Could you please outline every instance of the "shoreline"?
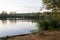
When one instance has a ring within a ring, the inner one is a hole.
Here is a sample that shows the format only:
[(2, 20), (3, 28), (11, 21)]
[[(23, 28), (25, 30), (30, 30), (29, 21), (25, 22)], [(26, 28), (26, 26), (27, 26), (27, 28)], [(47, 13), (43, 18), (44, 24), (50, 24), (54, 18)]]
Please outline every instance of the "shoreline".
[(4, 39), (5, 38), (9, 40), (11, 39), (14, 40), (60, 40), (60, 31), (45, 31), (44, 33), (39, 35), (38, 33), (34, 34), (31, 33), (29, 34), (20, 35), (10, 36), (0, 38), (0, 39)]
[(26, 33), (28, 34), (24, 34), (14, 35), (8, 36), (10, 35), (0, 37), (0, 38), (7, 37), (7, 36), (10, 37), (22, 36), (28, 35), (32, 33)]

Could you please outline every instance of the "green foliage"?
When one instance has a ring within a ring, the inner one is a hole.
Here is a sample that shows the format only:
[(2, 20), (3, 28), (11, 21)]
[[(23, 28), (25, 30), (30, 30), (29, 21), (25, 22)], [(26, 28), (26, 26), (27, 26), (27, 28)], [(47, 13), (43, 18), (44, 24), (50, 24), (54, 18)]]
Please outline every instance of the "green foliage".
[(49, 31), (56, 30), (60, 30), (60, 13), (54, 12), (56, 13), (51, 12), (50, 14), (44, 13), (42, 14), (46, 14), (44, 16), (44, 20), (41, 20), (38, 22), (39, 26), (38, 28), (44, 30), (51, 30)]

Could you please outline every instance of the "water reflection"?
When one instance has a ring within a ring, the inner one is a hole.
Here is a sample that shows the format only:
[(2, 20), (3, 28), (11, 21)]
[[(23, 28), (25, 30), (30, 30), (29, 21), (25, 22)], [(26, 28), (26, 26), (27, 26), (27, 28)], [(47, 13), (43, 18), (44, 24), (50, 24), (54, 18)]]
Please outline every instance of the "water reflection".
[(7, 20), (0, 20), (2, 21), (2, 25), (3, 24), (7, 23)]
[(6, 20), (0, 20), (0, 37), (5, 36), (9, 35), (8, 36), (23, 34), (30, 33), (30, 29), (31, 30), (37, 29), (36, 28), (37, 25), (36, 20), (27, 20), (26, 19), (24, 20), (19, 19), (21, 20), (14, 19), (12, 20), (13, 19), (10, 19)]
[(15, 23), (19, 21), (24, 22), (33, 22), (31, 23), (35, 22), (36, 24), (37, 20), (34, 20), (30, 19), (32, 20), (24, 19), (9, 19), (7, 20), (0, 20), (0, 23), (4, 24), (9, 23)]

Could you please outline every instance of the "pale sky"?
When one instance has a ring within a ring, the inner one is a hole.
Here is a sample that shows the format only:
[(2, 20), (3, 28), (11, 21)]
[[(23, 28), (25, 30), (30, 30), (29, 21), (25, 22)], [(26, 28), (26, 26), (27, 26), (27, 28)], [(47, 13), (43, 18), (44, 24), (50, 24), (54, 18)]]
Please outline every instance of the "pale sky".
[(42, 5), (42, 0), (0, 0), (0, 12), (4, 11), (11, 12), (9, 11), (14, 11), (19, 13), (23, 13), (26, 12), (24, 13), (29, 12), (38, 12), (40, 8)]

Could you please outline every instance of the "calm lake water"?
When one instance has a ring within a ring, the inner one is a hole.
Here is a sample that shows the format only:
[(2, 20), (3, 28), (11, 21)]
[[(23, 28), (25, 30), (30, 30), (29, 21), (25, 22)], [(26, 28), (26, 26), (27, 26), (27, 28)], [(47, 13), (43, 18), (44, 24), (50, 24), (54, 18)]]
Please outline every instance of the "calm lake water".
[(24, 34), (30, 33), (30, 30), (32, 30), (36, 29), (37, 25), (37, 23), (31, 20), (0, 20), (0, 37), (7, 36), (19, 35)]

